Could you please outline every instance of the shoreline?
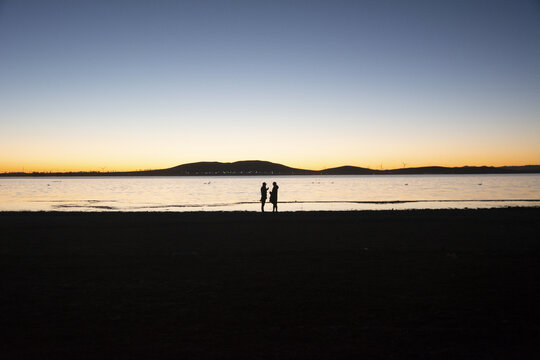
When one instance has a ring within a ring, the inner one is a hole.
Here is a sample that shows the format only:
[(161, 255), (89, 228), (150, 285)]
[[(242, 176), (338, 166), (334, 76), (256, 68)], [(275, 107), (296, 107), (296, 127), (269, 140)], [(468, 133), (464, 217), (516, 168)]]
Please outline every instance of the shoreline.
[[(218, 210), (212, 211), (204, 210), (182, 211), (135, 211), (115, 210), (106, 209), (107, 211), (50, 210), (0, 210), (0, 215), (31, 214), (75, 214), (77, 215), (90, 214), (152, 214), (156, 215), (163, 214), (256, 214), (272, 214), (271, 208), (263, 213), (259, 209), (255, 210)], [(349, 213), (408, 212), (431, 212), (478, 211), (501, 210), (540, 209), (539, 205), (528, 205), (522, 206), (509, 205), (503, 206), (480, 208), (408, 208), (402, 209), (398, 208), (392, 209), (362, 209), (340, 210), (279, 210), (277, 214), (316, 213), (326, 213), (340, 215)], [(317, 201), (315, 202), (303, 201), (279, 202), (278, 204), (293, 204), (316, 203), (327, 204), (340, 203), (376, 204), (387, 205), (426, 202), (469, 202), (473, 203), (478, 202), (521, 202), (525, 203), (536, 202), (540, 202), (540, 199), (525, 199), (523, 200), (417, 200), (375, 201)], [(193, 205), (165, 205), (163, 206), (156, 206), (151, 208), (162, 207), (179, 207), (183, 208), (196, 207), (204, 207)], [(253, 202), (243, 202), (232, 204), (251, 204), (256, 205), (261, 203), (255, 201)], [(207, 207), (218, 207), (223, 204), (212, 205), (204, 205)]]
[(3, 273), (0, 296), (3, 323), (1, 352), (8, 358), (103, 359), (124, 358), (211, 358), (234, 359), (271, 358), (349, 359), (353, 356), (373, 358), (534, 358), (540, 356), (540, 313), (536, 310), (540, 299), (540, 241), (540, 208), (522, 207), (514, 208), (472, 209), (343, 211), (311, 211), (278, 213), (230, 212), (0, 212), (0, 262)]
[[(335, 213), (374, 211), (410, 211), (467, 210), (479, 210), (525, 208), (540, 208), (540, 199), (506, 199), (502, 200), (400, 200), (378, 201), (289, 201), (279, 202), (280, 213), (315, 212), (337, 212)], [(32, 210), (27, 208), (22, 210), (0, 209), (0, 213), (33, 213), (50, 212), (83, 213), (157, 213), (225, 213), (229, 212), (234, 213), (255, 213), (260, 212), (260, 202), (239, 202), (230, 204), (178, 205), (133, 206), (126, 208), (110, 205), (90, 205), (88, 200), (82, 201), (82, 204), (76, 204), (72, 201), (56, 201), (51, 204), (51, 209), (40, 208)], [(343, 208), (344, 203), (358, 208)], [(305, 210), (304, 206), (312, 206)], [(111, 203), (104, 200), (103, 203)]]

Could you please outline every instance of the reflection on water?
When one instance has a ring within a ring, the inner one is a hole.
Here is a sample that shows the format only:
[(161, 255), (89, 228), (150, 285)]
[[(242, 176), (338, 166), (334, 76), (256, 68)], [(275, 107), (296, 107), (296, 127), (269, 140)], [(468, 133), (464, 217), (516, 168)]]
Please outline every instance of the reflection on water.
[(540, 206), (540, 174), (525, 174), (521, 175), (415, 175), (393, 176), (388, 175), (366, 176), (296, 176), (252, 177), (111, 177), (47, 178), (0, 178), (0, 211), (42, 210), (79, 211), (259, 211), (260, 186), (263, 181), (269, 183), (276, 181), (280, 187), (279, 200), (279, 211), (325, 210), (408, 209), (443, 208), (476, 208), (510, 206)]

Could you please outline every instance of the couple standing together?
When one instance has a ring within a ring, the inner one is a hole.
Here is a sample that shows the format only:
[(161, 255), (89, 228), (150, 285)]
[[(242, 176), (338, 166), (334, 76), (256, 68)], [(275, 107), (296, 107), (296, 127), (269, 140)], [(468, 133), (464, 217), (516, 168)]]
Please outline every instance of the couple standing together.
[[(273, 187), (271, 191), (270, 192), (270, 201), (273, 205), (273, 212), (277, 212), (277, 208), (278, 188), (279, 188), (276, 182), (273, 182)], [(262, 183), (261, 192), (261, 211), (264, 212), (264, 207), (266, 202), (267, 196), (267, 191), (270, 189), (266, 187), (266, 183), (264, 182)]]

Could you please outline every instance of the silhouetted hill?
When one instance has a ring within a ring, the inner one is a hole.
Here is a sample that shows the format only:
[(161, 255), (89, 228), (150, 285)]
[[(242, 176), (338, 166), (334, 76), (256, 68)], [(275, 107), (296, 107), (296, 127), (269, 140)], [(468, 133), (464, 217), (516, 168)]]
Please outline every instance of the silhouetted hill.
[(331, 168), (323, 170), (319, 172), (320, 174), (329, 175), (370, 175), (380, 173), (380, 171), (364, 168), (352, 166), (340, 166), (342, 167)]
[(514, 166), (492, 167), (483, 166), (479, 167), (470, 166), (458, 167), (444, 167), (436, 166), (382, 170), (378, 170), (352, 166), (344, 166), (316, 171), (289, 167), (284, 165), (265, 161), (251, 160), (249, 161), (239, 161), (230, 163), (216, 162), (200, 162), (185, 164), (166, 169), (123, 172), (75, 172), (23, 173), (2, 173), (0, 176), (8, 177), (23, 176), (32, 176), (36, 177), (43, 176), (228, 176), (273, 175), (404, 175), (435, 174), (507, 174), (530, 173), (540, 173), (540, 165)]
[(240, 161), (231, 163), (211, 162), (200, 162), (185, 164), (167, 169), (144, 172), (149, 175), (157, 175), (184, 176), (203, 175), (207, 176), (216, 175), (300, 175), (315, 174), (315, 171), (292, 168), (284, 165), (265, 161), (249, 160), (251, 161)]

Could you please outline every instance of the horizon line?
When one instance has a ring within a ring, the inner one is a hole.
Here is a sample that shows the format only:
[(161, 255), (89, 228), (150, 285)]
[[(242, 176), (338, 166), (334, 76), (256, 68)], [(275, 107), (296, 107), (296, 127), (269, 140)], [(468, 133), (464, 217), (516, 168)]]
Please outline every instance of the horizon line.
[(433, 168), (459, 169), (464, 168), (501, 168), (524, 167), (531, 167), (540, 166), (540, 164), (510, 165), (502, 165), (498, 166), (488, 165), (470, 165), (454, 166), (432, 165), (405, 167), (379, 169), (366, 167), (355, 165), (342, 165), (319, 169), (315, 169), (297, 168), (287, 165), (271, 161), (263, 160), (241, 160), (229, 162), (215, 161), (205, 161), (190, 162), (163, 168), (152, 168), (132, 170), (112, 170), (108, 171), (100, 170), (95, 170), (57, 171), (53, 170), (45, 171), (29, 171), (31, 172), (21, 171), (1, 172), (2, 175), (17, 174), (65, 174), (88, 173), (100, 173), (104, 174), (127, 173), (132, 173), (154, 171), (168, 170), (177, 167), (186, 165), (207, 163), (228, 164), (232, 164), (244, 162), (258, 162), (269, 163), (288, 167), (295, 170), (319, 172), (347, 167), (356, 168), (380, 172), (414, 169)]

